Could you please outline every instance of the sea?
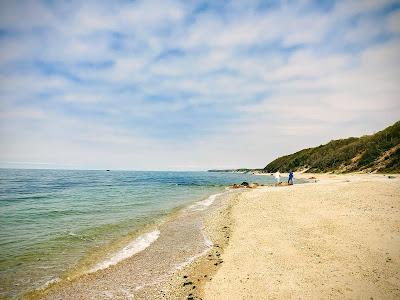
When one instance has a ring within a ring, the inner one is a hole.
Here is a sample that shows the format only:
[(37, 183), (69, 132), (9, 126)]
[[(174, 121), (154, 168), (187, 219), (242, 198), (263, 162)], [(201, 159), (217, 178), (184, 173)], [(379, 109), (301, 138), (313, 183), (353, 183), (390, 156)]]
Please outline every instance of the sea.
[(226, 192), (230, 185), (244, 181), (268, 184), (274, 182), (274, 177), (235, 173), (203, 172), (135, 171), (79, 170), (54, 170), (0, 169), (0, 298), (12, 299), (20, 297), (30, 291), (41, 288), (79, 270), (83, 272), (95, 272), (115, 264), (145, 249), (160, 236), (160, 232), (153, 229), (170, 215), (187, 207), (210, 206), (219, 194)]

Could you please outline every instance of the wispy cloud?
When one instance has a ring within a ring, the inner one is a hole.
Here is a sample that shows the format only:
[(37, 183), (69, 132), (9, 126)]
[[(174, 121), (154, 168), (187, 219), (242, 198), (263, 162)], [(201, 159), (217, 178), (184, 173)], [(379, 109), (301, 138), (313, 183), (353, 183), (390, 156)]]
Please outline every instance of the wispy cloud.
[(32, 162), (51, 161), (58, 166), (97, 168), (151, 169), (224, 167), (246, 166), (261, 167), (276, 156), (342, 136), (370, 133), (400, 119), (400, 103), (397, 98), (400, 93), (400, 4), (395, 1), (288, 1), (152, 1), (85, 2), (11, 1), (0, 3), (0, 131), (2, 142), (0, 162)]

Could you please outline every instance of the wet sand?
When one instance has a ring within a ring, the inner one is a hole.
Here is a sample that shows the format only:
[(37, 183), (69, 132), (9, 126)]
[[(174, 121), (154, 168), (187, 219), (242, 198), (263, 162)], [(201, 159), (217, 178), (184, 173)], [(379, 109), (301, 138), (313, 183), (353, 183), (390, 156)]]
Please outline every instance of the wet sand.
[[(224, 262), (213, 276), (212, 280), (205, 284), (202, 293), (203, 299), (400, 299), (400, 175), (393, 179), (383, 175), (317, 175), (317, 183), (273, 188), (263, 187), (242, 194), (232, 209), (231, 216), (233, 225), (229, 245), (225, 248), (221, 258)], [(302, 174), (308, 179), (313, 174)]]

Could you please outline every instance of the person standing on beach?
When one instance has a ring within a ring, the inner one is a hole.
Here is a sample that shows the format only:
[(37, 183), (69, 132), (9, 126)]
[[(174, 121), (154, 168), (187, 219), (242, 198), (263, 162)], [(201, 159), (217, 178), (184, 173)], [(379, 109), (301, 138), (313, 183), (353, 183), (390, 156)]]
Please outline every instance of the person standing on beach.
[(290, 170), (288, 178), (288, 185), (293, 185), (293, 179), (294, 175), (292, 170)]
[(278, 185), (280, 182), (280, 174), (279, 170), (274, 174), (275, 179), (276, 179)]

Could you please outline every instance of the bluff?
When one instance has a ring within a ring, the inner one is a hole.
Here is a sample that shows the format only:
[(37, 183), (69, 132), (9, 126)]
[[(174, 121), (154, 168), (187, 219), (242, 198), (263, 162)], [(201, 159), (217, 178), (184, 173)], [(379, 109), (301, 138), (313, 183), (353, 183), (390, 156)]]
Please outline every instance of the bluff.
[(400, 173), (400, 121), (385, 129), (372, 135), (366, 135), (358, 138), (352, 137), (345, 139), (333, 140), (326, 144), (317, 147), (304, 149), (295, 153), (277, 158), (266, 166), (262, 171), (270, 173), (278, 171), (282, 172), (295, 171), (305, 171), (318, 173), (325, 172), (335, 172), (339, 173), (352, 172), (368, 172), (391, 173)]

